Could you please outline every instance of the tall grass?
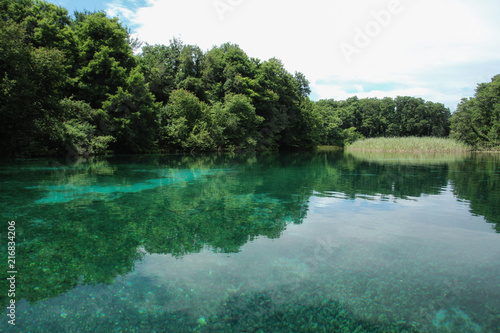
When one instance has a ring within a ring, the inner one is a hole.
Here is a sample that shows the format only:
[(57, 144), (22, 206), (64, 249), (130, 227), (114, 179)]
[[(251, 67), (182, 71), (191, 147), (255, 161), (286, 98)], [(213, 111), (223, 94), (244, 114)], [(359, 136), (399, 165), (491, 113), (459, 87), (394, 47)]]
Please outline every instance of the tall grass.
[(369, 151), (392, 152), (462, 152), (471, 151), (471, 147), (463, 143), (453, 139), (446, 138), (424, 137), (395, 137), (393, 138), (374, 138), (359, 140), (346, 147), (346, 150), (351, 151)]
[(356, 150), (351, 150), (346, 153), (346, 156), (351, 156), (357, 160), (372, 162), (379, 162), (384, 164), (403, 165), (446, 165), (458, 162), (463, 161), (471, 156), (473, 152), (467, 151), (456, 151), (450, 152), (436, 151), (430, 152), (402, 151), (378, 151)]

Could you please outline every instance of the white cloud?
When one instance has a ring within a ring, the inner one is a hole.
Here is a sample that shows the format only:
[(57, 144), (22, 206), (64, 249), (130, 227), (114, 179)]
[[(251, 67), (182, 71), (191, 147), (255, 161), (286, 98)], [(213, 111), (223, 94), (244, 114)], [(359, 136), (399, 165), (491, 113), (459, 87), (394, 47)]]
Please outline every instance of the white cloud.
[(118, 17), (122, 19), (124, 19), (128, 21), (136, 19), (135, 18), (135, 13), (130, 9), (125, 6), (119, 1), (114, 1), (116, 2), (110, 3), (108, 4), (106, 8), (106, 13), (111, 17)]
[[(394, 96), (399, 94), (414, 95), (455, 107), (465, 93), (472, 95), (476, 84), (488, 80), (497, 73), (491, 64), (500, 60), (500, 25), (493, 11), (500, 9), (496, 0), (477, 1), (469, 0), (359, 0), (355, 1), (341, 0), (329, 1), (315, 0), (305, 1), (263, 0), (148, 0), (148, 6), (129, 13), (120, 6), (114, 7), (134, 23), (138, 38), (151, 44), (167, 44), (172, 37), (180, 37), (185, 43), (197, 45), (206, 50), (226, 42), (238, 43), (249, 56), (264, 60), (274, 57), (281, 59), (290, 72), (302, 71), (312, 83), (313, 97), (342, 99), (352, 95), (341, 85), (347, 81), (359, 81), (359, 96), (375, 97)], [(342, 43), (355, 46), (358, 53), (353, 53), (350, 64), (341, 48)], [(390, 90), (372, 88), (375, 83), (391, 84)], [(371, 36), (364, 46), (359, 36), (359, 30)], [(370, 90), (365, 89), (363, 82), (372, 82)]]

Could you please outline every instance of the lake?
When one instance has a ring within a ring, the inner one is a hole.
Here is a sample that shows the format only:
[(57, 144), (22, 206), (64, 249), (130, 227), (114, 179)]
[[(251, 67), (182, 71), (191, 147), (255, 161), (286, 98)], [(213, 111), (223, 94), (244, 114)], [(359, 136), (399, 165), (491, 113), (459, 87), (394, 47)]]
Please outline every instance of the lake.
[[(117, 156), (78, 160), (29, 159), (0, 162), (2, 241), (1, 303), (4, 309), (15, 300), (15, 326), (9, 324), (8, 308), (0, 321), (0, 332), (412, 332), (499, 332), (500, 322), (500, 154), (428, 155), (326, 152), (203, 155)], [(8, 230), (10, 221), (15, 221), (15, 266), (7, 267)], [(15, 298), (8, 296), (12, 286), (9, 276), (15, 275)]]

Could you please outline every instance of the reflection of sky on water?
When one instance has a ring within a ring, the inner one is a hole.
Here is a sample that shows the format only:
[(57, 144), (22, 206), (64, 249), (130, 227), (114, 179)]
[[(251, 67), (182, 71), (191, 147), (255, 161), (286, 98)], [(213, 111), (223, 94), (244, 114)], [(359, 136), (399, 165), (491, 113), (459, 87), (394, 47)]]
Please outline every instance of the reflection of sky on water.
[[(317, 286), (324, 297), (345, 302), (363, 317), (389, 310), (397, 318), (412, 312), (432, 311), (433, 321), (441, 322), (444, 311), (460, 316), (470, 321), (470, 327), (478, 327), (468, 316), (469, 307), (458, 300), (445, 304), (447, 310), (435, 310), (430, 307), (441, 302), (441, 294), (453, 292), (479, 301), (485, 293), (498, 295), (498, 259), (500, 255), (498, 236), (482, 218), (469, 215), (467, 203), (457, 201), (449, 188), (440, 195), (423, 196), (409, 200), (381, 201), (363, 199), (345, 200), (334, 197), (310, 197), (308, 216), (301, 225), (289, 225), (279, 239), (259, 238), (243, 246), (242, 251), (236, 254), (214, 254), (208, 250), (198, 254), (188, 255), (178, 260), (166, 255), (147, 255), (132, 274), (139, 278), (155, 283), (176, 285), (189, 295), (190, 301), (204, 316), (215, 304), (211, 300), (223, 298), (235, 292), (261, 292), (292, 285), (299, 294), (302, 284)], [(186, 301), (179, 296), (179, 307)]]
[(309, 211), (320, 215), (334, 217), (338, 214), (347, 212), (351, 213), (372, 215), (374, 210), (390, 212), (394, 212), (400, 210), (408, 215), (408, 219), (416, 220), (420, 223), (427, 225), (440, 225), (440, 226), (493, 232), (491, 225), (486, 223), (484, 218), (477, 216), (472, 219), (469, 215), (470, 207), (467, 201), (459, 200), (453, 195), (453, 186), (449, 185), (438, 195), (423, 195), (420, 197), (410, 197), (403, 199), (388, 195), (358, 196), (355, 200), (349, 199), (341, 193), (332, 193), (332, 195), (316, 194), (311, 197), (309, 203)]

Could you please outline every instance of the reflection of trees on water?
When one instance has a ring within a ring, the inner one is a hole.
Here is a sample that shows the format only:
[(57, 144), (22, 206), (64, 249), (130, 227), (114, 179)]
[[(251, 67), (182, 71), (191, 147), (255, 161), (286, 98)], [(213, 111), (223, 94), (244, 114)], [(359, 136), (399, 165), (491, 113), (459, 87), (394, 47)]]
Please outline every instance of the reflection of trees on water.
[(496, 232), (500, 233), (500, 217), (498, 208), (500, 203), (500, 154), (478, 154), (473, 158), (450, 166), (449, 178), (453, 186), (454, 194), (460, 199), (467, 200), (470, 204), (471, 213), (478, 215), (484, 216), (489, 223), (493, 223)]
[(318, 183), (315, 190), (325, 195), (331, 192), (343, 193), (348, 198), (353, 199), (360, 196), (367, 197), (390, 197), (404, 199), (411, 197), (419, 197), (423, 194), (439, 194), (447, 184), (447, 168), (442, 166), (421, 166), (410, 164), (387, 164), (387, 163), (360, 159), (352, 155), (345, 155), (343, 158), (331, 159), (325, 164), (325, 169), (329, 171), (330, 176)]
[[(441, 154), (437, 155), (423, 154), (379, 153), (357, 153), (353, 155), (348, 154), (342, 163), (353, 159), (350, 169), (355, 170), (360, 174), (369, 172), (379, 175), (373, 179), (367, 178), (353, 187), (347, 186), (340, 186), (341, 190), (348, 194), (351, 189), (353, 198), (358, 194), (372, 195), (378, 194), (391, 194), (398, 198), (404, 198), (410, 196), (417, 197), (423, 194), (439, 194), (450, 183), (457, 198), (469, 202), (471, 213), (485, 217), (487, 222), (494, 224), (493, 228), (500, 233), (500, 216), (497, 208), (500, 201), (500, 155), (480, 153), (473, 155), (468, 153), (458, 154)], [(392, 194), (390, 189), (391, 185), (393, 189)]]
[[(69, 290), (80, 284), (111, 283), (119, 276), (131, 271), (142, 254), (137, 248), (144, 248), (147, 252), (181, 256), (208, 248), (217, 252), (230, 253), (238, 252), (245, 243), (259, 236), (278, 238), (290, 223), (300, 224), (307, 214), (309, 197), (314, 194), (327, 197), (331, 193), (343, 193), (346, 198), (366, 197), (377, 200), (389, 197), (399, 199), (439, 193), (446, 187), (450, 178), (457, 196), (470, 201), (472, 212), (483, 215), (498, 226), (493, 193), (498, 182), (498, 164), (476, 160), (445, 164), (423, 165), (408, 163), (381, 163), (335, 153), (259, 154), (228, 156), (209, 155), (200, 157), (180, 156), (114, 157), (72, 167), (45, 171), (44, 179), (38, 182), (43, 185), (68, 184), (79, 186), (95, 186), (109, 183), (127, 187), (161, 176), (172, 180), (172, 184), (110, 197), (88, 193), (69, 201), (44, 205), (32, 205), (37, 198), (33, 189), (17, 193), (17, 214), (19, 222), (18, 264), (25, 272), (19, 276), (19, 297), (33, 301), (53, 297)], [(178, 183), (174, 181), (177, 173), (182, 172), (184, 176)], [(22, 170), (17, 172), (16, 177), (23, 177)], [(490, 172), (483, 172), (485, 162)], [(38, 196), (45, 195), (39, 190)], [(27, 175), (34, 171), (26, 170)]]

